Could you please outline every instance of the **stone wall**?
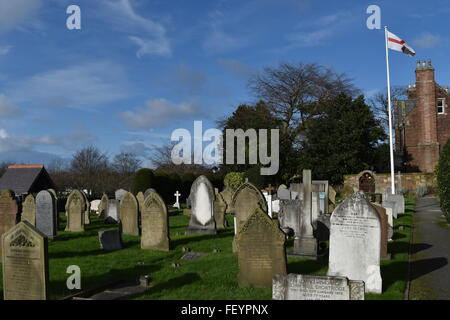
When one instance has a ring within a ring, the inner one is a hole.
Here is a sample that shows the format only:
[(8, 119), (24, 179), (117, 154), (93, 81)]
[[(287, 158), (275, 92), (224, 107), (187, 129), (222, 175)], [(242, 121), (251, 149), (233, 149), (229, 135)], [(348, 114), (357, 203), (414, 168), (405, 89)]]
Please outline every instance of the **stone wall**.
[[(409, 196), (416, 196), (420, 189), (427, 193), (434, 193), (436, 182), (434, 173), (404, 173), (398, 174), (395, 175), (395, 182), (396, 188), (407, 194)], [(375, 178), (375, 193), (383, 193), (391, 184), (391, 178), (389, 173), (376, 173), (369, 171), (364, 171), (357, 174), (344, 175), (344, 187), (351, 187), (355, 191), (359, 191), (359, 179), (363, 173), (368, 172)]]

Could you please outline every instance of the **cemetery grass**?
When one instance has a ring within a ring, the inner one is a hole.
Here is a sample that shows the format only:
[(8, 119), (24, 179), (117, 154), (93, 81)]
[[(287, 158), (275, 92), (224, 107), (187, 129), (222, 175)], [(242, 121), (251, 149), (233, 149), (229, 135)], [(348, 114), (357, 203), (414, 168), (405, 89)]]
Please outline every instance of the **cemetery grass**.
[[(91, 215), (91, 224), (85, 226), (86, 231), (82, 233), (64, 232), (65, 222), (64, 214), (60, 213), (60, 223), (57, 241), (49, 241), (49, 299), (59, 299), (76, 293), (80, 290), (68, 290), (65, 282), (69, 276), (66, 272), (68, 266), (75, 265), (80, 266), (82, 290), (90, 289), (103, 284), (121, 281), (134, 281), (140, 275), (148, 274), (152, 279), (152, 287), (142, 294), (129, 298), (138, 299), (184, 300), (189, 299), (215, 299), (264, 300), (271, 299), (271, 288), (238, 287), (238, 267), (237, 256), (232, 251), (232, 241), (233, 237), (232, 216), (226, 216), (230, 227), (219, 231), (217, 235), (183, 235), (189, 223), (189, 217), (180, 214), (169, 217), (170, 225), (171, 252), (140, 250), (140, 237), (123, 235), (124, 250), (105, 252), (99, 248), (98, 231), (118, 228), (117, 226), (104, 224), (103, 220)], [(365, 299), (381, 299), (398, 300), (403, 299), (406, 282), (409, 244), (412, 216), (415, 206), (415, 199), (406, 199), (406, 212), (395, 221), (393, 241), (388, 244), (392, 256), (391, 260), (382, 262), (381, 270), (383, 279), (383, 295), (367, 294)], [(315, 261), (288, 257), (288, 273), (326, 275), (328, 260)], [(181, 260), (183, 247), (188, 247), (194, 252), (203, 252), (208, 254), (194, 261)], [(288, 241), (287, 251), (292, 250), (292, 241)], [(1, 280), (0, 285), (1, 297), (3, 297), (3, 284)], [(220, 249), (219, 253), (213, 253), (213, 249)], [(398, 229), (403, 225), (403, 230)], [(178, 263), (177, 267), (171, 266)]]

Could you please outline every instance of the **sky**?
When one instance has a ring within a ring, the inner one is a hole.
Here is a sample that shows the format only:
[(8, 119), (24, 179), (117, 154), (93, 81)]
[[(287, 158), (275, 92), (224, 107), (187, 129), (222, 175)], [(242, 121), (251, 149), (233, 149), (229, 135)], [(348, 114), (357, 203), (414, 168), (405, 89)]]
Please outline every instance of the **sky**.
[[(406, 41), (418, 53), (414, 58), (390, 50), (391, 85), (407, 85), (414, 82), (414, 72), (417, 60), (432, 59), (437, 82), (443, 85), (450, 85), (450, 64), (447, 59), (450, 43), (450, 2), (446, 0), (433, 0), (433, 6), (428, 2), (412, 0), (383, 1), (243, 0), (94, 0), (0, 0), (0, 160), (20, 163), (49, 164), (54, 158), (68, 159), (83, 146), (95, 145), (111, 157), (122, 151), (133, 151), (145, 160), (156, 146), (168, 142), (173, 131), (179, 127), (193, 131), (194, 120), (203, 120), (203, 130), (217, 127), (216, 121), (231, 115), (239, 104), (255, 102), (256, 96), (247, 88), (248, 79), (267, 67), (274, 67), (283, 62), (314, 62), (347, 75), (367, 97), (386, 89), (384, 30), (369, 30), (366, 25), (368, 5), (378, 5), (381, 9), (381, 24)], [(75, 4), (81, 8), (81, 30), (69, 30), (66, 25), (68, 6)]]

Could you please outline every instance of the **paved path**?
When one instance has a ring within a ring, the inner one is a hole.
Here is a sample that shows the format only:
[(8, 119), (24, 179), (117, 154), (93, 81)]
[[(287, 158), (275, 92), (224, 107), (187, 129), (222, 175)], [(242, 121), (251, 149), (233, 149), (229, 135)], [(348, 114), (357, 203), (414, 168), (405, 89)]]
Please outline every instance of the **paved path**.
[(437, 199), (430, 197), (417, 199), (416, 206), (416, 211), (413, 215), (413, 236), (411, 248), (411, 254), (410, 277), (411, 281), (409, 295), (409, 300), (450, 300), (450, 226), (443, 217)]

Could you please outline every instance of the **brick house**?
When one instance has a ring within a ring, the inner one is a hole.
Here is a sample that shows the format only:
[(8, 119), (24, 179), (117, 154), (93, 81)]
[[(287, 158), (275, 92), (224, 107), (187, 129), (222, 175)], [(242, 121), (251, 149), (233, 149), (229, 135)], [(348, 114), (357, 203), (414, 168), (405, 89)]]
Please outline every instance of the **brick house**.
[(438, 161), (440, 152), (447, 141), (450, 137), (450, 95), (447, 87), (440, 86), (435, 80), (435, 70), (431, 64), (431, 60), (427, 61), (418, 61), (416, 69), (416, 81), (414, 85), (410, 85), (407, 91), (408, 100), (400, 101), (396, 101), (394, 113), (395, 117), (396, 153), (401, 162), (403, 171), (429, 173), (433, 172)]

